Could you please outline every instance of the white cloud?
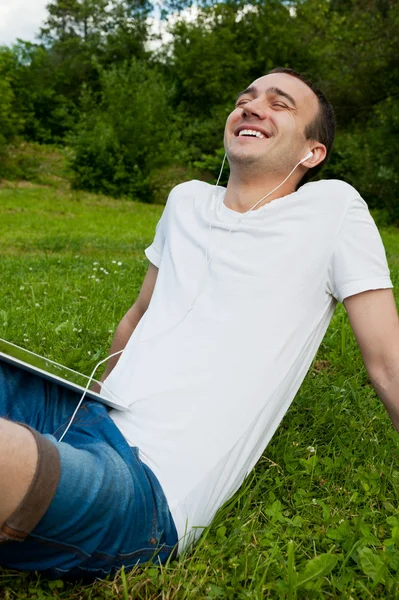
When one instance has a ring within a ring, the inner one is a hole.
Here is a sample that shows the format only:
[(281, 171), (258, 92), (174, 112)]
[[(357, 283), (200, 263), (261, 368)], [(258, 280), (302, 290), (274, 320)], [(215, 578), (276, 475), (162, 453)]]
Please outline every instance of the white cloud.
[(15, 42), (18, 38), (29, 41), (34, 41), (47, 15), (46, 6), (50, 0), (0, 0), (0, 45), (10, 45)]
[[(10, 45), (16, 42), (17, 38), (27, 41), (37, 41), (36, 36), (38, 35), (47, 15), (46, 7), (50, 0), (0, 0), (0, 45)], [(160, 36), (160, 40), (154, 40), (149, 43), (149, 49), (156, 50), (163, 44), (171, 41), (172, 37), (168, 31), (168, 27), (176, 23), (176, 21), (181, 19), (190, 22), (196, 19), (198, 15), (198, 8), (194, 5), (178, 14), (172, 13), (169, 17), (167, 21), (161, 21), (157, 10), (147, 21), (154, 35)]]
[(152, 39), (147, 45), (148, 50), (153, 51), (159, 50), (164, 44), (169, 43), (174, 39), (169, 29), (179, 21), (193, 22), (198, 18), (199, 10), (195, 4), (190, 7), (185, 9), (179, 13), (176, 12), (169, 14), (167, 20), (160, 20), (159, 11), (156, 10), (154, 15), (146, 20), (148, 25), (149, 25), (151, 33), (155, 36), (157, 36), (156, 39)]

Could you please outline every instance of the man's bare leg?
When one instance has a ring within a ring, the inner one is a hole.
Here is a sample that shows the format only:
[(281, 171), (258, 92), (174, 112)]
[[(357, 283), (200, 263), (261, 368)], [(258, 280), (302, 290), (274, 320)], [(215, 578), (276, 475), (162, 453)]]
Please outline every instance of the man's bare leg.
[(0, 528), (14, 512), (25, 496), (30, 486), (35, 475), (38, 457), (37, 445), (31, 432), (25, 427), (4, 419), (0, 419)]

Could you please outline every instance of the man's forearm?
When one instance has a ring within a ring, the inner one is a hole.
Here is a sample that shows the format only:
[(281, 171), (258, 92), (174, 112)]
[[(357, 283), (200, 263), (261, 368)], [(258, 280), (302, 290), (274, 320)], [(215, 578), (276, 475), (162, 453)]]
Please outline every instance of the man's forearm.
[[(133, 332), (142, 316), (138, 309), (133, 306), (123, 318), (118, 325), (109, 354), (111, 355), (124, 349)], [(103, 376), (101, 377), (101, 381), (105, 380), (111, 372), (119, 360), (120, 354), (115, 356), (114, 356), (108, 360)]]
[(395, 428), (399, 433), (399, 370), (389, 378), (386, 377), (378, 379), (373, 377), (372, 384), (377, 394), (385, 406), (388, 413)]
[[(154, 264), (150, 263), (138, 297), (135, 303), (125, 315), (119, 324), (115, 334), (113, 342), (110, 351), (110, 356), (115, 353), (123, 350), (136, 327), (148, 308), (157, 279), (158, 269)], [(104, 381), (109, 375), (119, 360), (120, 354), (116, 356), (108, 359), (101, 381)], [(100, 386), (97, 384), (91, 389), (98, 392), (100, 391)]]

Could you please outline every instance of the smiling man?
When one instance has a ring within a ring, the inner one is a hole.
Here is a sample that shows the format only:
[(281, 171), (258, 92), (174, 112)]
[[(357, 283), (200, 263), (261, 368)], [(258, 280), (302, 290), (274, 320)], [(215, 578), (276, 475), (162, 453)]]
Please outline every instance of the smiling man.
[(89, 401), (61, 444), (57, 442), (75, 406), (76, 397), (47, 396), (48, 423), (37, 417), (44, 399), (40, 395), (34, 421), (15, 409), (15, 396), (22, 387), (25, 399), (38, 383), (9, 377), (0, 397), (0, 413), (36, 428), (32, 430), (0, 419), (0, 444), (1, 528), (0, 564), (18, 568), (38, 569), (56, 576), (89, 573), (99, 575), (155, 557), (165, 561), (177, 543), (180, 551), (193, 543), (213, 518), (219, 507), (235, 493), (257, 462), (295, 396), (323, 338), (337, 302), (344, 302), (373, 385), (386, 405), (395, 427), (399, 428), (397, 355), (398, 319), (383, 245), (366, 205), (354, 188), (339, 180), (303, 183), (319, 171), (331, 151), (335, 127), (333, 110), (323, 94), (292, 70), (278, 69), (256, 80), (238, 96), (236, 106), (226, 121), (224, 144), (231, 171), (227, 189), (194, 180), (180, 185), (171, 192), (151, 246), (145, 251), (150, 263), (140, 294), (118, 327), (111, 353), (125, 348), (119, 360), (111, 357), (104, 376), (108, 388), (130, 405), (130, 413), (110, 411)]

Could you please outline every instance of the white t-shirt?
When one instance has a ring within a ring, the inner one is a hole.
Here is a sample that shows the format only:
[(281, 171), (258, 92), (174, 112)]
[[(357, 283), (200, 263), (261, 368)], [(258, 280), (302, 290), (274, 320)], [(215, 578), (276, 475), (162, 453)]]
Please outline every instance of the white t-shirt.
[(131, 413), (112, 411), (111, 416), (130, 444), (139, 447), (141, 459), (154, 471), (165, 493), (180, 539), (180, 551), (200, 535), (202, 528), (209, 524), (220, 506), (231, 497), (258, 460), (298, 391), (325, 333), (337, 301), (366, 290), (392, 287), (384, 249), (378, 231), (365, 203), (353, 187), (337, 179), (305, 184), (296, 192), (275, 200), (244, 216), (226, 207), (222, 201), (226, 190), (195, 180), (173, 188), (158, 226), (153, 244), (146, 250), (147, 258), (160, 269), (149, 308), (136, 328), (116, 366), (107, 380), (107, 386), (130, 405)]

